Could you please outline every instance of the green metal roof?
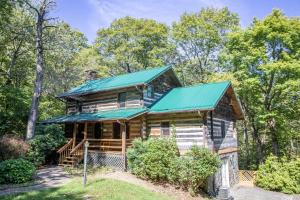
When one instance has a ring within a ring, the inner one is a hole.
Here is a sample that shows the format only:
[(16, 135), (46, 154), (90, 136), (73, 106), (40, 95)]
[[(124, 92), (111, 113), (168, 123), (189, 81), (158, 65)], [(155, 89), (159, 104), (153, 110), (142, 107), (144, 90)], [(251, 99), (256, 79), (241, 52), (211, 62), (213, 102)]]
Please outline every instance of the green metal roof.
[(42, 123), (46, 124), (53, 123), (77, 122), (92, 121), (97, 121), (116, 120), (120, 119), (127, 120), (133, 118), (137, 116), (146, 112), (148, 110), (145, 108), (131, 108), (129, 109), (122, 109), (106, 111), (91, 113), (83, 113), (70, 115), (66, 115), (53, 118), (42, 122)]
[(213, 110), (226, 91), (230, 85), (230, 81), (225, 81), (227, 82), (211, 83), (198, 85), (194, 86), (186, 87), (175, 88), (171, 90), (156, 103), (150, 108), (150, 113), (154, 113), (175, 112), (179, 111), (198, 110)]
[(121, 88), (138, 85), (146, 84), (148, 83), (163, 73), (171, 69), (171, 66), (165, 66), (161, 67), (153, 68), (146, 70), (140, 71), (132, 73), (125, 74), (117, 76), (99, 79), (88, 81), (85, 83), (79, 86), (74, 88), (67, 92), (59, 95), (56, 97), (65, 97), (69, 96), (85, 94), (90, 93), (102, 91), (114, 89)]

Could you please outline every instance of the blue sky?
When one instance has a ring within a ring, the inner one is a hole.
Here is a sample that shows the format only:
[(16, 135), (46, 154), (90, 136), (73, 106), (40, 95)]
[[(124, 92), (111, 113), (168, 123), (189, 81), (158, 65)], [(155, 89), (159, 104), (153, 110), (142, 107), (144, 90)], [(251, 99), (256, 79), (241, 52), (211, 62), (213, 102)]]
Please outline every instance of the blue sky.
[(197, 12), (203, 7), (211, 6), (220, 8), (227, 6), (232, 11), (237, 13), (240, 18), (242, 27), (246, 27), (251, 22), (254, 17), (262, 18), (271, 12), (273, 8), (280, 8), (288, 16), (300, 16), (300, 0), (57, 0), (57, 7), (52, 14), (58, 17), (68, 23), (73, 27), (84, 33), (90, 42), (94, 41), (98, 29), (109, 26), (110, 23), (115, 19), (126, 16), (131, 16), (141, 18), (150, 18), (170, 25), (174, 21), (178, 20), (184, 12)]

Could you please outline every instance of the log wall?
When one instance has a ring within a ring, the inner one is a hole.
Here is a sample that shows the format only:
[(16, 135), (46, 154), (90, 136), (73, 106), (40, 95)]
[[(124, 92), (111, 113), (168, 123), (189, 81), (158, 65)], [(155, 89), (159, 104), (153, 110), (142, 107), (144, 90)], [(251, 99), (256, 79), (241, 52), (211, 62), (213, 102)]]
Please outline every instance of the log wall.
[[(208, 146), (212, 148), (212, 145), (214, 145), (214, 149), (217, 151), (221, 149), (230, 148), (236, 148), (237, 146), (237, 141), (234, 116), (232, 107), (230, 104), (230, 98), (226, 95), (224, 95), (222, 99), (220, 101), (216, 108), (213, 112), (213, 141), (212, 143), (211, 136), (211, 121), (210, 114), (207, 115), (208, 139)], [(222, 137), (221, 124), (224, 123), (225, 127), (225, 137)]]
[(180, 150), (186, 150), (190, 148), (194, 144), (201, 146), (205, 146), (206, 138), (204, 134), (203, 119), (203, 115), (196, 112), (185, 112), (187, 113), (165, 114), (156, 114), (148, 115), (146, 120), (147, 122), (147, 134), (151, 137), (161, 137), (161, 122), (170, 122), (170, 133), (175, 135), (177, 144)]
[(122, 92), (126, 92), (126, 98), (125, 107), (128, 108), (134, 108), (141, 107), (143, 106), (142, 93), (134, 87), (135, 88), (131, 88), (125, 89), (106, 92), (102, 92), (94, 94), (86, 95), (80, 98), (84, 99), (79, 103), (74, 101), (70, 102), (67, 103), (67, 113), (70, 114), (75, 113), (79, 111), (79, 107), (81, 104), (82, 108), (82, 113), (96, 112), (103, 111), (118, 109), (118, 94)]

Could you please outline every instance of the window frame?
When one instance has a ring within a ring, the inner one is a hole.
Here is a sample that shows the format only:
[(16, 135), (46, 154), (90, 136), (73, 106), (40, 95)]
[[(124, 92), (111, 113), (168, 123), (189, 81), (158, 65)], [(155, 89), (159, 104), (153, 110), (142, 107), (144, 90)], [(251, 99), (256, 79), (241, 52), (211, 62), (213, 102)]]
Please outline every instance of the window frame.
[[(170, 131), (171, 133), (170, 128), (170, 122), (169, 121), (165, 121), (160, 123), (161, 132), (161, 136), (164, 137), (169, 137), (170, 135)], [(167, 131), (167, 134), (164, 132)]]
[(148, 85), (147, 88), (147, 93), (146, 93), (148, 98), (154, 98), (154, 89), (152, 85)]
[[(126, 107), (127, 93), (128, 92), (122, 92), (118, 93), (118, 107), (121, 108), (125, 108)], [(124, 99), (121, 98), (122, 95), (125, 95), (123, 97)]]

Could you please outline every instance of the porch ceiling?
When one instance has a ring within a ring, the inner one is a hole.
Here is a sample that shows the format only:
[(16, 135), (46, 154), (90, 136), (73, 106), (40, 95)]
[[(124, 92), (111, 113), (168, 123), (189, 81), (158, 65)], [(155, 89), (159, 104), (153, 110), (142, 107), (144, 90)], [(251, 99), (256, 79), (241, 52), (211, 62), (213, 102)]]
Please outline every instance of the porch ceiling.
[(96, 121), (120, 120), (128, 120), (138, 116), (148, 111), (147, 110), (146, 108), (131, 108), (129, 109), (122, 109), (105, 111), (92, 113), (82, 113), (70, 115), (65, 115), (46, 120), (42, 122), (43, 124), (58, 123), (75, 122)]

